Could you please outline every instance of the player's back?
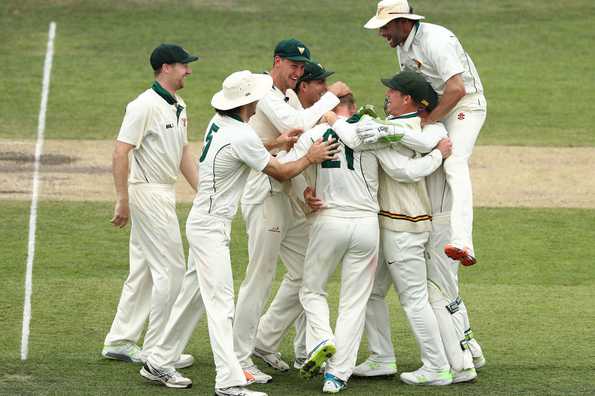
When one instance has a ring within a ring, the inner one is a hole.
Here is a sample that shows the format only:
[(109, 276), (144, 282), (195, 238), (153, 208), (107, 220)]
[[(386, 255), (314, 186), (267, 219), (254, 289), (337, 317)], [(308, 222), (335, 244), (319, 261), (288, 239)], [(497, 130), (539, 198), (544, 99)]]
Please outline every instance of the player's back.
[[(341, 142), (341, 151), (336, 160), (327, 160), (307, 172), (306, 176), (308, 183), (316, 188), (316, 195), (326, 204), (321, 214), (345, 217), (356, 217), (368, 214), (376, 215), (379, 209), (377, 200), (378, 184), (378, 163), (376, 157), (372, 151), (363, 151), (355, 152)], [(304, 134), (296, 146), (301, 146), (296, 150), (301, 151), (306, 150), (312, 143), (321, 138), (325, 141), (330, 139), (339, 140), (338, 136), (328, 124), (320, 124)], [(307, 140), (308, 146), (304, 145)], [(302, 152), (300, 156), (306, 153)]]
[(232, 219), (236, 212), (238, 203), (251, 168), (259, 173), (268, 163), (271, 157), (254, 131), (248, 124), (227, 116), (215, 115), (207, 127), (203, 149), (199, 161), (199, 181), (198, 192), (194, 202), (195, 208), (202, 213)]

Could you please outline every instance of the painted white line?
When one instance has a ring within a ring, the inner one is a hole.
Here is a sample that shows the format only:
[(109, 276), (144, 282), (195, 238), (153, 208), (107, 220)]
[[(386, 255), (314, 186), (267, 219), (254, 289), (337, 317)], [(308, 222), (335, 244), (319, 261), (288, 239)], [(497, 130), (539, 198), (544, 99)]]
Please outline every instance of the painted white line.
[(21, 348), (21, 360), (26, 360), (28, 356), (28, 349), (30, 328), (31, 314), (32, 276), (35, 251), (36, 222), (37, 218), (37, 208), (40, 182), (39, 179), (39, 173), (41, 157), (43, 150), (44, 136), (46, 120), (46, 114), (49, 92), (50, 80), (54, 50), (54, 41), (56, 29), (56, 23), (51, 21), (49, 28), (47, 48), (44, 66), (41, 100), (38, 122), (37, 139), (35, 153), (33, 180), (32, 197), (30, 212), (27, 259), (26, 266), (25, 290), (22, 331)]

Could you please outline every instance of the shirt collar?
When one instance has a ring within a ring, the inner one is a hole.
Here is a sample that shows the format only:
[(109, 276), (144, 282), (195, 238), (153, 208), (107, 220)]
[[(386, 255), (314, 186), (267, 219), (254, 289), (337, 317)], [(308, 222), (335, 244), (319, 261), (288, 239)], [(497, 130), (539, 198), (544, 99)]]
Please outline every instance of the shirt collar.
[(421, 28), (421, 26), (420, 21), (416, 22), (406, 40), (402, 45), (403, 52), (404, 51), (409, 51), (412, 45), (414, 39), (418, 32)]
[(155, 80), (152, 86), (152, 89), (169, 104), (172, 105), (177, 104), (177, 99), (173, 96), (156, 81)]
[(418, 116), (417, 112), (410, 112), (412, 113), (408, 113), (397, 116), (392, 116), (392, 115), (386, 118), (390, 120), (397, 119), (405, 119), (418, 117)]

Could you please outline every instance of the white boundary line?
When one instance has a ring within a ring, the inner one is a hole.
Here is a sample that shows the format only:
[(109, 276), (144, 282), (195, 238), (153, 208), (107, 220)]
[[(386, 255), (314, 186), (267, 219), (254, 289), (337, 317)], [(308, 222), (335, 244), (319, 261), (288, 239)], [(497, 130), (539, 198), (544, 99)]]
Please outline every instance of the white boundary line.
[(54, 41), (56, 29), (56, 22), (51, 22), (49, 26), (48, 40), (44, 68), (40, 109), (38, 122), (37, 139), (35, 151), (35, 156), (32, 195), (29, 224), (28, 247), (26, 267), (25, 290), (22, 331), (21, 348), (21, 360), (26, 360), (28, 356), (28, 348), (30, 328), (31, 313), (32, 277), (34, 254), (35, 256), (35, 240), (36, 230), (37, 208), (39, 189), (39, 173), (41, 156), (43, 151), (44, 136), (46, 120), (46, 115), (50, 84), (50, 80), (54, 50)]

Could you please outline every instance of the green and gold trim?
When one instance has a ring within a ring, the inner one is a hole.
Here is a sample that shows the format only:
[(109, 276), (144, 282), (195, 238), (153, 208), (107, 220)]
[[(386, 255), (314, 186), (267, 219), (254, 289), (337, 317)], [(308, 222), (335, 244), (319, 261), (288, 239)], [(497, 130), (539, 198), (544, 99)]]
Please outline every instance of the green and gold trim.
[(378, 215), (381, 216), (389, 218), (395, 220), (400, 220), (412, 222), (416, 223), (419, 222), (425, 221), (429, 221), (433, 220), (431, 215), (426, 215), (412, 216), (385, 211), (381, 210)]

